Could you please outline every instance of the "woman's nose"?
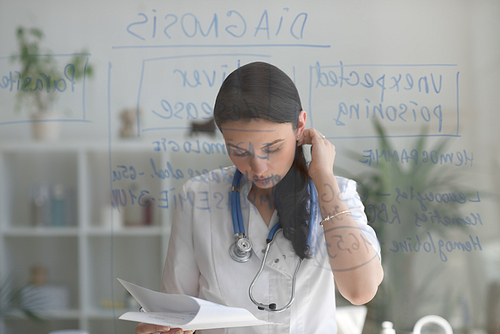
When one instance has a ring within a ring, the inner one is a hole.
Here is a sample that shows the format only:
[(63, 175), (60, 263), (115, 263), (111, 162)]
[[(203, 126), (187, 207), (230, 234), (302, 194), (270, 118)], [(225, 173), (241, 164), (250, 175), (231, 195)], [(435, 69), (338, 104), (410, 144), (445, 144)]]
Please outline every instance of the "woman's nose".
[(250, 167), (251, 169), (256, 175), (261, 176), (267, 169), (267, 164), (266, 160), (260, 158), (256, 156), (252, 158), (250, 162)]

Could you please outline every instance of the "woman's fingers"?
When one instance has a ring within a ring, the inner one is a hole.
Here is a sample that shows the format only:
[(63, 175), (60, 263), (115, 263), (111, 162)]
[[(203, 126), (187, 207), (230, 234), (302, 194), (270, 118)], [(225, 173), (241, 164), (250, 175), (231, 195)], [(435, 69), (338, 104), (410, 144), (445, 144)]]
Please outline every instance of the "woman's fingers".
[(312, 145), (311, 150), (311, 161), (309, 167), (309, 174), (314, 180), (314, 176), (332, 172), (334, 164), (336, 152), (335, 151), (335, 146), (331, 143), (317, 130), (313, 128), (304, 130), (302, 136), (298, 140), (298, 145), (307, 144)]
[(151, 324), (145, 323), (139, 323), (136, 327), (136, 333), (139, 334), (150, 334), (160, 332), (164, 333), (168, 333), (170, 331), (170, 327), (168, 326), (164, 326)]
[(179, 328), (171, 328), (168, 326), (155, 325), (146, 323), (139, 323), (136, 327), (136, 333), (139, 334), (151, 334), (155, 333), (170, 334), (192, 334), (196, 331), (193, 330), (185, 331)]
[[(172, 329), (168, 332), (167, 333), (170, 334), (192, 334), (196, 331), (192, 330), (186, 331), (182, 331), (182, 329), (178, 328), (174, 328)], [(162, 333), (162, 334), (166, 334), (166, 333)]]
[(312, 128), (304, 130), (302, 135), (298, 140), (298, 145), (309, 144), (313, 145), (315, 140), (322, 140), (326, 138), (317, 130), (313, 128)]

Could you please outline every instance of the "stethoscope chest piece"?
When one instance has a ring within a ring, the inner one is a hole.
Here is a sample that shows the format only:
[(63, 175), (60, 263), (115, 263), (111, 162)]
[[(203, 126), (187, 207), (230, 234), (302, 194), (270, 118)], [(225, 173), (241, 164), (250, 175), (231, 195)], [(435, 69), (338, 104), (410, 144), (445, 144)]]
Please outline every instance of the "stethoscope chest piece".
[(229, 253), (232, 259), (240, 263), (244, 263), (250, 260), (252, 252), (252, 243), (249, 238), (244, 235), (240, 235), (236, 236), (237, 240), (230, 246)]

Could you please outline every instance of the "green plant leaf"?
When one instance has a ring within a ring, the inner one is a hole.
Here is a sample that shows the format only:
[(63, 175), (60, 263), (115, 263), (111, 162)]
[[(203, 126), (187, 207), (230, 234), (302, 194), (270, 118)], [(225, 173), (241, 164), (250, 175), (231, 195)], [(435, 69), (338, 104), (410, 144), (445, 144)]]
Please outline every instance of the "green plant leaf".
[[(463, 194), (467, 198), (473, 198), (477, 194), (460, 183), (462, 174), (458, 168), (452, 164), (441, 164), (441, 155), (445, 154), (451, 143), (449, 138), (429, 141), (428, 127), (421, 128), (421, 133), (406, 151), (410, 152), (415, 149), (419, 157), (418, 163), (404, 162), (381, 124), (375, 119), (373, 123), (378, 139), (378, 162), (373, 163), (356, 176), (349, 172), (348, 176), (362, 183), (368, 195), (364, 202), (368, 219), (385, 205), (387, 210), (393, 205), (397, 205), (401, 225), (394, 225), (375, 218), (372, 224), (382, 244), (402, 241), (417, 235), (423, 240), (428, 232), (445, 240), (449, 237), (451, 231), (466, 233), (470, 230), (469, 226), (460, 223), (448, 225), (430, 222), (422, 223), (422, 227), (417, 227), (415, 214), (426, 215), (435, 210), (443, 217), (447, 217), (451, 220), (466, 217), (461, 214), (461, 204), (453, 201), (445, 204), (436, 202), (424, 203), (427, 207), (424, 212), (416, 200), (398, 203), (393, 196), (383, 197), (375, 194), (394, 194), (397, 187), (402, 191), (407, 191), (411, 188), (414, 194), (446, 193)], [(376, 296), (372, 302), (368, 303), (369, 312), (378, 316), (391, 314), (395, 317), (395, 321), (402, 329), (411, 327), (414, 315), (409, 309), (417, 309), (419, 304), (425, 302), (424, 298), (430, 293), (428, 284), (417, 285), (413, 282), (411, 273), (415, 252), (392, 253), (383, 247), (382, 255), (386, 276), (380, 288), (381, 293)], [(361, 154), (349, 150), (345, 153), (348, 158), (358, 162), (362, 159)], [(424, 150), (433, 154), (433, 160), (437, 157), (438, 161), (422, 162)], [(376, 319), (379, 324), (386, 319), (380, 317)], [(431, 282), (426, 277), (423, 282)], [(407, 307), (405, 303), (412, 306)]]
[[(16, 94), (16, 100), (15, 111), (19, 111), (26, 107), (29, 111), (40, 112), (49, 111), (59, 96), (58, 92), (36, 89), (36, 81), (43, 74), (53, 80), (58, 80), (64, 77), (62, 71), (58, 66), (58, 63), (55, 57), (51, 56), (52, 51), (41, 49), (41, 41), (44, 37), (42, 30), (38, 28), (25, 29), (24, 27), (18, 27), (16, 34), (18, 45), (18, 54), (11, 56), (11, 62), (20, 63), (21, 67), (20, 71), (21, 75), (20, 79), (23, 83), (23, 88), (28, 91), (18, 90)], [(76, 62), (75, 69), (75, 80), (80, 80), (85, 73), (89, 78), (93, 76), (93, 67), (90, 63), (86, 65), (86, 71), (84, 74), (84, 63), (87, 59), (83, 56), (75, 56), (72, 60)], [(31, 83), (25, 81), (27, 77), (32, 79)]]

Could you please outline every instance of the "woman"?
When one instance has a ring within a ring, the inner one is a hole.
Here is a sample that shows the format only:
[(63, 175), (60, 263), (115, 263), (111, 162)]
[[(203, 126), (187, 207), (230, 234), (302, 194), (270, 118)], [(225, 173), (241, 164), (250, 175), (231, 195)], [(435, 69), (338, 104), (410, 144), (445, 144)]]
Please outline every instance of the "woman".
[[(355, 182), (334, 175), (335, 147), (315, 129), (306, 129), (306, 113), (302, 109), (297, 89), (289, 77), (275, 66), (258, 62), (240, 67), (227, 77), (218, 94), (214, 109), (215, 121), (223, 135), (230, 159), (236, 166), (211, 172), (205, 177), (187, 181), (181, 192), (184, 204), (178, 205), (174, 217), (162, 287), (164, 292), (187, 294), (229, 306), (246, 308), (258, 318), (282, 324), (214, 330), (207, 333), (336, 333), (334, 282), (342, 295), (354, 305), (364, 304), (373, 298), (383, 277), (379, 254), (379, 245), (374, 232), (367, 224), (363, 206), (356, 192)], [(235, 237), (231, 209), (235, 204), (228, 201), (233, 177), (241, 171), (241, 180), (237, 187), (245, 233), (253, 246), (249, 252), (241, 252), (247, 262), (233, 261)], [(279, 222), (282, 230), (276, 233), (263, 270), (253, 289), (253, 299), (265, 307), (257, 308), (249, 296), (248, 288), (260, 267), (270, 229)], [(177, 333), (178, 329), (163, 328), (147, 324), (138, 324), (136, 333)], [(292, 294), (294, 271), (303, 258), (295, 284), (295, 300), (290, 307), (286, 308)], [(311, 160), (308, 167), (302, 149), (303, 144), (311, 144)]]

